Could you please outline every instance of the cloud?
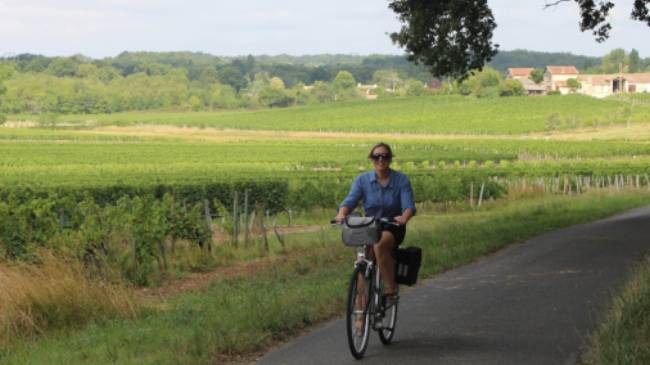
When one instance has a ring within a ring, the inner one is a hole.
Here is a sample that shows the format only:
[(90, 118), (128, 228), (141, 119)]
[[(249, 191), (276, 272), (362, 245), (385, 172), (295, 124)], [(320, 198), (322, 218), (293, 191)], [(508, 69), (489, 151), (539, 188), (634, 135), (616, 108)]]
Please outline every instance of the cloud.
[(0, 38), (11, 39), (16, 38), (57, 40), (64, 41), (71, 38), (82, 37), (102, 32), (122, 31), (126, 28), (131, 29), (138, 28), (138, 24), (129, 11), (116, 9), (104, 9), (87, 6), (76, 6), (81, 2), (68, 0), (59, 2), (49, 1), (34, 1), (30, 2), (0, 1), (0, 13), (3, 19), (0, 23)]

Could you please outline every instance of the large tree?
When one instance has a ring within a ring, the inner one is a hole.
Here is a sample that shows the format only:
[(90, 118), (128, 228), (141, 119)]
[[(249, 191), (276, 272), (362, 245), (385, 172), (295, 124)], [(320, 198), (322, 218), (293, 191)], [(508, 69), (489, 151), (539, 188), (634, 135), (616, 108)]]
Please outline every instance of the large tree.
[[(496, 54), (499, 45), (492, 42), (493, 32), (496, 26), (493, 14), (486, 0), (391, 0), (389, 6), (398, 16), (403, 25), (400, 31), (390, 35), (393, 42), (405, 48), (409, 60), (426, 65), (434, 76), (448, 76), (465, 78), (471, 69), (480, 68)], [(545, 7), (557, 6), (564, 2), (575, 1), (580, 7), (580, 31), (592, 30), (597, 42), (603, 42), (608, 38), (611, 27), (608, 17), (615, 4), (607, 0), (548, 0), (544, 3)], [(634, 0), (631, 18), (650, 25), (650, 0)]]

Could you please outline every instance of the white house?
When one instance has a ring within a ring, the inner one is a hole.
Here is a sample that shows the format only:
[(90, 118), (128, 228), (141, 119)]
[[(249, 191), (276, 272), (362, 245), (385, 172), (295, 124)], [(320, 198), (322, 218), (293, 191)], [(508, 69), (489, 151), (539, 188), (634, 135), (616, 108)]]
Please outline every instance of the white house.
[(563, 94), (567, 94), (572, 91), (567, 85), (567, 80), (572, 79), (578, 79), (579, 73), (575, 66), (570, 65), (568, 66), (558, 66), (550, 65), (546, 67), (544, 78), (544, 82), (548, 91), (559, 91)]
[(588, 95), (601, 98), (618, 93), (650, 92), (650, 73), (624, 73), (620, 74), (588, 75), (581, 75), (577, 78), (581, 82), (581, 87), (578, 92)]

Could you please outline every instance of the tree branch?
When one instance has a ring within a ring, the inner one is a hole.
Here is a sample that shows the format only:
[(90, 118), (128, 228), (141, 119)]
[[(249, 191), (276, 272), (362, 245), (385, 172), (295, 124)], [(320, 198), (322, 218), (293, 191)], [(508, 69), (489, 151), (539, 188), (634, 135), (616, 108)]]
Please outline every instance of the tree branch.
[(558, 0), (553, 2), (548, 3), (550, 2), (545, 3), (544, 8), (545, 9), (559, 5), (559, 4), (565, 2), (569, 2), (573, 0)]

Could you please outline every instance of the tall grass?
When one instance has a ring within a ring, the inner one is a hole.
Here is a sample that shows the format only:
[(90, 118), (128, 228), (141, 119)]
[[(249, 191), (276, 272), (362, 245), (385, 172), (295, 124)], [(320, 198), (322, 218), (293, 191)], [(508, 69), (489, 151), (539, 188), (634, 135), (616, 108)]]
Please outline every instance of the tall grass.
[(615, 298), (611, 309), (603, 322), (592, 338), (591, 347), (584, 357), (583, 364), (600, 365), (613, 365), (617, 364), (626, 365), (638, 364), (639, 365), (650, 364), (650, 256), (641, 265), (619, 295)]
[(83, 267), (78, 262), (55, 257), (49, 254), (41, 254), (42, 259), (39, 264), (22, 263), (14, 264), (0, 263), (0, 347), (9, 344), (13, 339), (23, 337), (32, 337), (48, 330), (79, 327), (97, 319), (111, 317), (134, 317), (136, 312), (136, 303), (130, 291), (124, 286), (99, 282), (86, 276)]

